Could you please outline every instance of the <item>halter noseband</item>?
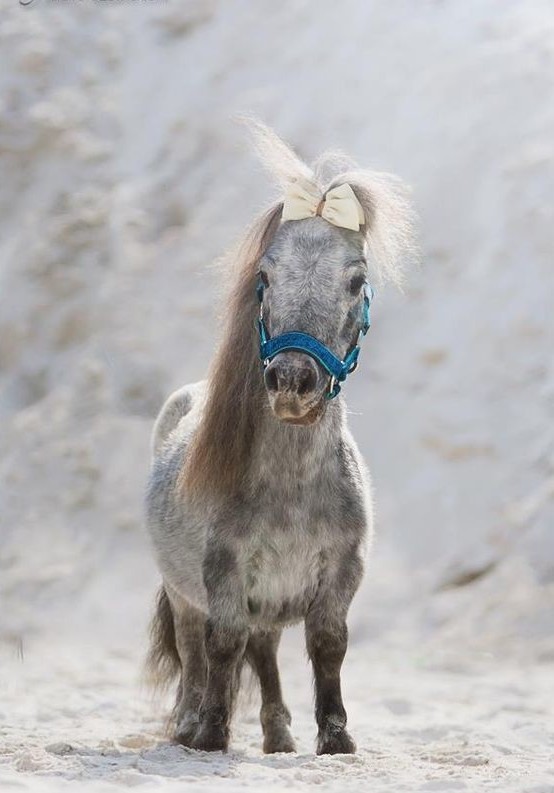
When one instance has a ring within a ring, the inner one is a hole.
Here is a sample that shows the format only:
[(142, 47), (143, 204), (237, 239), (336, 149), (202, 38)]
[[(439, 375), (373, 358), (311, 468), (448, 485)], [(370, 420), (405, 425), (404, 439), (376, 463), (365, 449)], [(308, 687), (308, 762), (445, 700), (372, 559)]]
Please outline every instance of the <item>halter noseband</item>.
[(362, 317), (356, 342), (343, 360), (339, 358), (319, 340), (309, 334), (295, 331), (287, 332), (275, 337), (271, 338), (264, 321), (264, 310), (263, 301), (265, 286), (259, 275), (256, 289), (260, 307), (258, 322), (258, 327), (260, 339), (260, 358), (263, 362), (264, 369), (278, 353), (288, 350), (294, 350), (308, 354), (330, 374), (330, 383), (326, 398), (331, 400), (338, 395), (341, 389), (341, 383), (345, 381), (347, 376), (355, 370), (357, 366), (361, 340), (366, 334), (370, 326), (370, 307), (375, 293), (369, 283), (365, 282), (363, 288), (363, 298)]

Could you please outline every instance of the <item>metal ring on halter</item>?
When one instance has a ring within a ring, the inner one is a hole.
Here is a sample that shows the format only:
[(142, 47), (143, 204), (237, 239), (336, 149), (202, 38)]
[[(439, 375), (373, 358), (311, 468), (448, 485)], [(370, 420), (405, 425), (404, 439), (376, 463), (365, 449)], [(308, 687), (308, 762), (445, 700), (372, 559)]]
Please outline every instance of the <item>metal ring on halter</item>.
[(328, 394), (333, 396), (337, 380), (333, 375), (331, 375)]

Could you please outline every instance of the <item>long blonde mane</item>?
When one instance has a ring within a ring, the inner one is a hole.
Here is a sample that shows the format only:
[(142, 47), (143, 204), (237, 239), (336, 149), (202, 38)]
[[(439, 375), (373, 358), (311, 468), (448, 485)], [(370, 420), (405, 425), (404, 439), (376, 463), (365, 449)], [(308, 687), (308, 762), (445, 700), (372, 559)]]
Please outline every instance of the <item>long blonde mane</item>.
[(256, 401), (263, 396), (255, 319), (257, 308), (255, 284), (259, 261), (280, 224), (282, 204), (280, 203), (267, 211), (253, 224), (236, 253), (231, 292), (225, 302), (227, 319), (224, 324), (223, 337), (212, 361), (208, 378), (208, 393), (202, 420), (193, 438), (182, 474), (182, 484), (190, 495), (206, 492), (229, 494), (235, 493), (242, 480), (255, 430), (254, 420)]

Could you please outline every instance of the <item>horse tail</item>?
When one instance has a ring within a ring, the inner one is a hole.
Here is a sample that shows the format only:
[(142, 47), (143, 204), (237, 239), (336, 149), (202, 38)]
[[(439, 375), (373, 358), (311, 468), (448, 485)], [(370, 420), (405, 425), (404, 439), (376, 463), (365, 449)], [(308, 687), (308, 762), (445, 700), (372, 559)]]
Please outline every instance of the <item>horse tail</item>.
[(163, 689), (169, 685), (180, 671), (181, 667), (176, 640), (174, 620), (171, 604), (166, 591), (162, 585), (158, 592), (154, 614), (150, 626), (150, 645), (146, 661), (146, 669), (148, 682), (155, 687)]

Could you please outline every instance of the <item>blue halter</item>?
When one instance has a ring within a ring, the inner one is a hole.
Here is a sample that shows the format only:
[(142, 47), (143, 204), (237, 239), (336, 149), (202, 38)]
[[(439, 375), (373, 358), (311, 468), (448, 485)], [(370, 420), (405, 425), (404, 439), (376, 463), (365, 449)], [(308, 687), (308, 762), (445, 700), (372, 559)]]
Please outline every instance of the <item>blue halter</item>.
[(374, 295), (374, 291), (367, 281), (363, 288), (363, 299), (362, 318), (356, 343), (348, 353), (343, 361), (319, 340), (307, 333), (293, 331), (271, 338), (264, 321), (263, 311), (264, 283), (259, 276), (256, 289), (260, 307), (258, 322), (258, 327), (260, 339), (260, 357), (265, 368), (278, 353), (288, 350), (293, 350), (303, 352), (309, 355), (327, 371), (331, 377), (329, 390), (326, 399), (332, 399), (338, 395), (341, 389), (341, 383), (345, 381), (347, 376), (355, 370), (357, 366), (361, 340), (366, 334), (370, 326), (370, 308)]

